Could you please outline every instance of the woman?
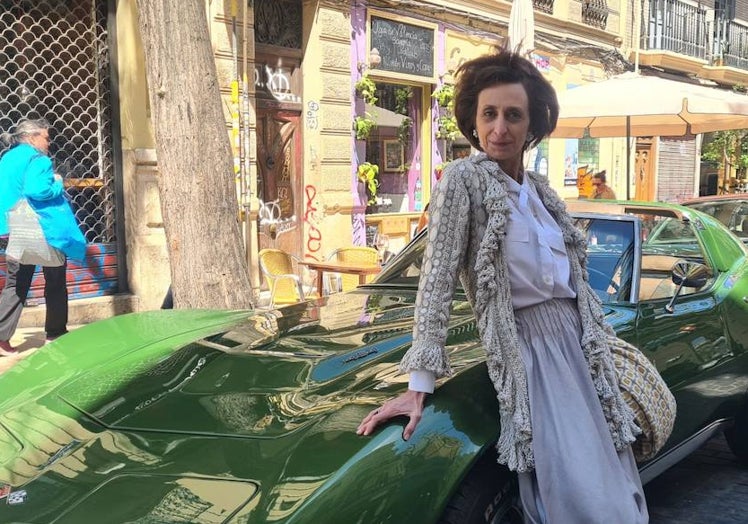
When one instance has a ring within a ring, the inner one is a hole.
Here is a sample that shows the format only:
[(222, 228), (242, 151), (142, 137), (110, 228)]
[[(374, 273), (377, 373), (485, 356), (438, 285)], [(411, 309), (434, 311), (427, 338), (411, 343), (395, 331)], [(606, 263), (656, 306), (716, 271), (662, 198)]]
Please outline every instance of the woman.
[[(81, 260), (85, 257), (86, 241), (79, 229), (71, 208), (64, 196), (64, 189), (61, 177), (53, 172), (52, 161), (48, 155), (49, 143), (49, 124), (44, 120), (22, 120), (13, 133), (0, 134), (0, 139), (12, 146), (0, 159), (0, 236), (3, 250), (7, 245), (8, 231), (7, 212), (22, 198), (26, 198), (37, 214), (47, 242), (71, 258)], [(10, 340), (17, 326), (31, 283), (35, 269), (34, 265), (21, 264), (10, 258), (6, 258), (7, 268), (5, 285), (0, 296), (0, 355), (9, 355), (17, 351), (10, 345)], [(45, 329), (48, 342), (67, 332), (68, 304), (66, 281), (66, 263), (57, 267), (44, 267), (46, 314)]]
[(605, 322), (600, 302), (586, 281), (586, 242), (545, 178), (524, 170), (523, 153), (553, 132), (559, 115), (555, 91), (528, 60), (506, 50), (466, 62), (459, 68), (454, 110), (461, 131), (481, 154), (449, 163), (431, 200), (428, 239), (416, 303), (413, 345), (401, 362), (401, 371), (410, 373), (409, 390), (367, 415), (358, 428), (358, 434), (368, 435), (380, 424), (398, 415), (410, 417), (402, 437), (411, 437), (422, 415), (425, 395), (433, 392), (435, 378), (451, 374), (444, 348), (450, 304), (458, 275), (475, 312), (483, 345), (487, 351), (487, 368), (499, 397), (501, 434), (497, 445), (499, 461), (518, 473), (521, 499), (526, 523), (590, 523), (631, 524), (648, 522), (648, 514), (636, 465), (630, 446), (639, 430), (618, 388), (612, 359), (604, 338), (613, 331)]

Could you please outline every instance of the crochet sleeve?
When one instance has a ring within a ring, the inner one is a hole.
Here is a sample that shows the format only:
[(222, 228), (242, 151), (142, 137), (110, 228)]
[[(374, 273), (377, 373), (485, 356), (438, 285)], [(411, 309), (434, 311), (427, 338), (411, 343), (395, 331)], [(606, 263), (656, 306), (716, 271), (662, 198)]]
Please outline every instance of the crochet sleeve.
[(415, 308), (415, 322), (413, 330), (413, 344), (400, 363), (400, 370), (405, 373), (415, 370), (432, 371), (437, 378), (451, 374), (445, 346), (452, 299), (462, 261), (467, 248), (469, 213), (469, 198), (463, 175), (468, 162), (453, 162), (447, 166), (440, 182), (432, 196), (429, 208), (428, 240), (423, 259)]

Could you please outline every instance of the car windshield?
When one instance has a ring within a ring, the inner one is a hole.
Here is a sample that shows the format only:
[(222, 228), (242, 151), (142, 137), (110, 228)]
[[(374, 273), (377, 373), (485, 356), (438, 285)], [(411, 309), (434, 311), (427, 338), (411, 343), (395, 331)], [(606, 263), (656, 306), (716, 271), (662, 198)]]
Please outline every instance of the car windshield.
[[(631, 300), (634, 254), (635, 223), (633, 219), (626, 217), (606, 218), (581, 216), (575, 219), (577, 225), (587, 237), (588, 268), (590, 284), (603, 302), (607, 303)], [(426, 244), (426, 232), (422, 232), (396, 257), (388, 263), (374, 283), (417, 288), (423, 255)], [(460, 285), (457, 292), (463, 292)]]
[(687, 203), (686, 206), (695, 209), (711, 216), (720, 221), (745, 242), (748, 242), (748, 200), (727, 200), (723, 201), (711, 201)]

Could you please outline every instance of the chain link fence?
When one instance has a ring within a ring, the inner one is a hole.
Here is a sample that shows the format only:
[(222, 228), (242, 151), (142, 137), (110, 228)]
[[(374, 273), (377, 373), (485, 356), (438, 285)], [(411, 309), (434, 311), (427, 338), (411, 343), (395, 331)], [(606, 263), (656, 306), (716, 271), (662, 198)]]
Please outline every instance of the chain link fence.
[(23, 118), (44, 118), (52, 124), (50, 152), (57, 172), (64, 178), (66, 190), (81, 228), (90, 243), (115, 243), (115, 206), (108, 35), (107, 30), (107, 1), (100, 0), (0, 0), (0, 132), (9, 131)]

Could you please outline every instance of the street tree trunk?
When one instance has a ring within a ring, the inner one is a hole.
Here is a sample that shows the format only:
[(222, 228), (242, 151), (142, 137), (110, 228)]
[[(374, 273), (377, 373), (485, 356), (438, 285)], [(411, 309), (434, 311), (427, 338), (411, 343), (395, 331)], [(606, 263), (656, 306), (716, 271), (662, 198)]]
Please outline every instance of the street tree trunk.
[(232, 153), (222, 107), (204, 0), (137, 0), (139, 25), (145, 53), (149, 95), (158, 162), (161, 205), (169, 253), (175, 307), (234, 309), (252, 307), (252, 290), (238, 222), (238, 204), (235, 189)]

